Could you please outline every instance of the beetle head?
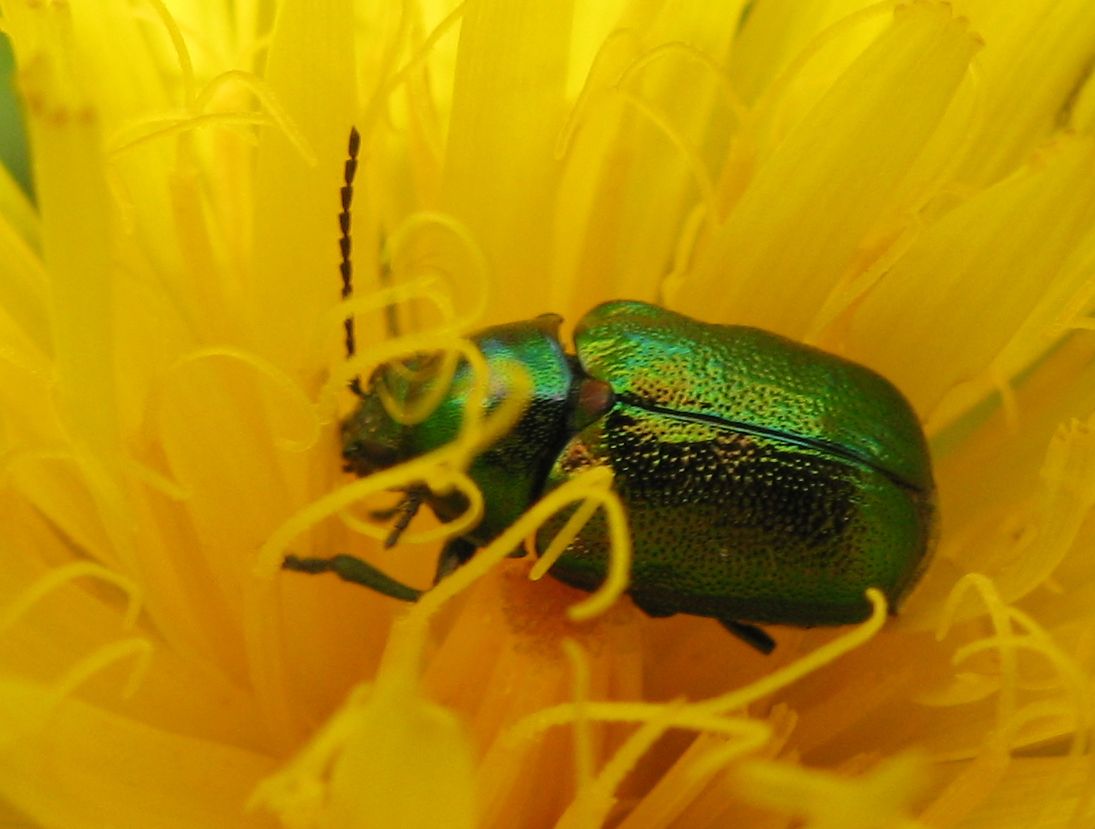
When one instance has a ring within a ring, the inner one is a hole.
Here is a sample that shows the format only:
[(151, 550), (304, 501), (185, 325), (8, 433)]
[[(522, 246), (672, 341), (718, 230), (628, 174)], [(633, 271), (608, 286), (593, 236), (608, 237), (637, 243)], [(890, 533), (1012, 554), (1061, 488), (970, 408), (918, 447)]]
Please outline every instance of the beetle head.
[(362, 396), (360, 404), (353, 414), (342, 423), (342, 454), (346, 471), (362, 476), (391, 467), (405, 459), (406, 427), (393, 419), (378, 394), (371, 390), (366, 390)]
[(392, 415), (392, 410), (408, 410), (433, 386), (436, 374), (437, 358), (433, 355), (420, 355), (405, 362), (384, 364), (378, 367), (361, 393), (359, 406), (342, 424), (342, 452), (345, 470), (360, 476), (387, 469), (422, 453), (423, 423), (403, 423)]

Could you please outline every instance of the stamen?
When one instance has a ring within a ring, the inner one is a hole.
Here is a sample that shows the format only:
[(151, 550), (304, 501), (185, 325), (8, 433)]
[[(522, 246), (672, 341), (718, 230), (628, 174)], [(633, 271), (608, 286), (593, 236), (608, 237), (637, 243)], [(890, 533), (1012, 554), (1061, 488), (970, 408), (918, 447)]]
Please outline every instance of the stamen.
[(590, 670), (587, 656), (582, 648), (572, 639), (567, 638), (561, 643), (571, 667), (574, 715), (575, 797), (571, 809), (576, 812), (577, 824), (581, 826), (592, 826), (597, 825), (589, 807), (592, 803), (590, 797), (593, 775), (594, 756), (587, 709), (590, 687)]
[(250, 351), (226, 346), (219, 346), (194, 350), (175, 361), (164, 374), (165, 379), (153, 390), (153, 405), (162, 405), (162, 389), (170, 385), (167, 379), (171, 374), (193, 363), (211, 359), (224, 359), (235, 361), (252, 370), (282, 397), (273, 408), (279, 412), (296, 410), (301, 415), (300, 420), (307, 424), (301, 437), (297, 438), (277, 436), (276, 440), (281, 449), (292, 452), (303, 452), (313, 447), (318, 440), (321, 430), (320, 418), (315, 406), (298, 383), (273, 363)]
[(35, 605), (51, 593), (82, 577), (91, 577), (110, 584), (122, 590), (127, 600), (122, 625), (127, 629), (134, 625), (141, 609), (142, 599), (141, 590), (134, 581), (97, 563), (86, 561), (79, 561), (57, 567), (35, 581), (11, 602), (0, 614), (0, 634), (9, 630)]
[(134, 661), (134, 666), (122, 691), (122, 697), (129, 697), (134, 693), (147, 671), (153, 651), (152, 645), (146, 639), (134, 637), (101, 647), (74, 664), (49, 692), (49, 705), (57, 705), (72, 694), (90, 678), (116, 662), (132, 657)]

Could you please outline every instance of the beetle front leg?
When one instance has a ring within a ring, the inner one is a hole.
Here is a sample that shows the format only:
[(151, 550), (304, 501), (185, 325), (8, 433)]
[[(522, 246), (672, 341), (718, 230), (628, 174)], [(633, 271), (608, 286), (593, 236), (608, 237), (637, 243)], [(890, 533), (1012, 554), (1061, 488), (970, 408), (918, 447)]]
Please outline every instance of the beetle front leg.
[(439, 557), (433, 584), (437, 584), (464, 564), (472, 557), (478, 548), (470, 542), (462, 538), (454, 538), (445, 545)]
[(364, 561), (352, 556), (343, 554), (328, 558), (304, 558), (288, 554), (284, 559), (282, 565), (284, 569), (312, 574), (331, 572), (345, 581), (364, 586), (391, 598), (411, 602), (417, 601), (423, 592), (396, 580)]
[[(443, 549), (438, 561), (433, 584), (437, 584), (443, 579), (465, 564), (475, 553), (479, 548), (471, 542), (463, 538), (455, 538), (448, 542)], [(507, 556), (511, 558), (523, 558), (528, 554), (522, 547), (518, 547)]]
[(382, 520), (396, 519), (391, 531), (383, 543), (386, 550), (395, 546), (429, 495), (429, 490), (423, 486), (413, 486), (406, 490), (397, 504), (393, 507), (371, 511), (370, 515), (375, 519)]

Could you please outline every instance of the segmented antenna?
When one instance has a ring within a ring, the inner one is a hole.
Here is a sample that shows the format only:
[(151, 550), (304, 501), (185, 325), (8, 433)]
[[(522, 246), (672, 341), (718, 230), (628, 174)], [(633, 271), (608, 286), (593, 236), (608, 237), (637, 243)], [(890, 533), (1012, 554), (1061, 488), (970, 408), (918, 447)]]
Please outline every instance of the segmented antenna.
[[(341, 296), (343, 300), (350, 298), (353, 292), (352, 281), (353, 272), (351, 254), (352, 250), (351, 237), (351, 209), (353, 194), (353, 183), (357, 167), (357, 162), (360, 146), (360, 136), (355, 127), (351, 127), (348, 143), (347, 156), (344, 166), (344, 185), (340, 188), (341, 210), (339, 217), (339, 224), (341, 232), (339, 243), (341, 257), (340, 262), (340, 272), (342, 280)], [(344, 321), (346, 358), (350, 359), (356, 354), (356, 340), (353, 316), (351, 312)], [(359, 397), (364, 397), (359, 377), (355, 376), (349, 383), (350, 390)]]

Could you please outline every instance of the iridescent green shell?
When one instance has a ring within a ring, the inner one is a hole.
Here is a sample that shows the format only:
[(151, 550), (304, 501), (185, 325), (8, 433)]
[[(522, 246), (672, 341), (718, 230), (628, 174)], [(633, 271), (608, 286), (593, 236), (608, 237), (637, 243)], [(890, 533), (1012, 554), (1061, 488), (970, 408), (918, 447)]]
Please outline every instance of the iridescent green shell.
[[(914, 412), (891, 383), (866, 368), (826, 353), (753, 328), (706, 324), (654, 306), (633, 302), (612, 302), (590, 311), (576, 327), (576, 352), (583, 373), (612, 385), (617, 401), (609, 412), (569, 439), (552, 466), (544, 488), (547, 492), (589, 466), (609, 466), (615, 474), (616, 488), (628, 511), (634, 547), (630, 592), (639, 605), (655, 615), (681, 612), (747, 621), (807, 625), (848, 623), (867, 616), (866, 587), (880, 587), (895, 607), (923, 568), (932, 537), (934, 487), (927, 447)], [(601, 520), (594, 519), (550, 570), (555, 578), (591, 590), (602, 581), (607, 565), (607, 533)], [(536, 545), (544, 549), (563, 517), (542, 529)]]

